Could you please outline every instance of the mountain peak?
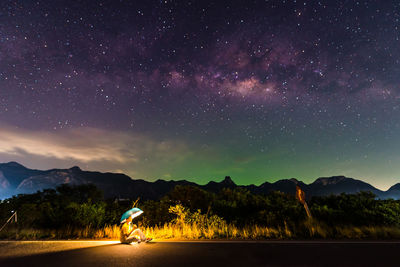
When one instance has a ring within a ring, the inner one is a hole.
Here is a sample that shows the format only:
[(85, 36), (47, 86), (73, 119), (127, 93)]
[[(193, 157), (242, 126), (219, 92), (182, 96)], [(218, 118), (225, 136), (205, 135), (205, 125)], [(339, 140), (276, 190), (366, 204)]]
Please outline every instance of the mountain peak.
[(390, 187), (388, 191), (391, 191), (396, 190), (400, 191), (400, 183), (398, 183)]
[(79, 166), (74, 166), (69, 169), (72, 171), (76, 171), (74, 172), (78, 171), (82, 171)]
[(26, 169), (26, 167), (19, 163), (14, 161), (10, 161), (12, 162), (5, 163), (3, 164), (9, 167), (19, 168), (23, 168)]
[(221, 184), (233, 186), (237, 186), (236, 185), (233, 180), (232, 180), (230, 176), (225, 176), (224, 180), (220, 182), (222, 183)]
[(344, 176), (333, 176), (331, 177), (321, 177), (314, 181), (316, 182), (313, 183), (320, 184), (321, 184), (325, 186), (328, 185), (336, 184), (345, 180), (346, 179), (351, 179)]

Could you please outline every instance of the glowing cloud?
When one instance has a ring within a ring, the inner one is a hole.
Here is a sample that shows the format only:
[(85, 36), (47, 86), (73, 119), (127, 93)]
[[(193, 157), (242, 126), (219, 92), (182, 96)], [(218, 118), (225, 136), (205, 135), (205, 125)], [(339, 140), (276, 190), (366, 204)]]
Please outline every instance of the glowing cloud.
[(137, 162), (141, 161), (141, 156), (145, 157), (151, 154), (163, 155), (168, 152), (171, 147), (173, 147), (181, 152), (186, 149), (184, 145), (168, 141), (163, 141), (157, 142), (147, 137), (137, 134), (130, 135), (118, 132), (114, 132), (91, 128), (78, 128), (56, 133), (40, 131), (33, 131), (25, 130), (4, 126), (0, 126), (0, 153), (19, 156), (27, 154), (49, 158), (62, 159), (70, 159), (85, 163), (97, 161), (106, 161), (118, 163)]

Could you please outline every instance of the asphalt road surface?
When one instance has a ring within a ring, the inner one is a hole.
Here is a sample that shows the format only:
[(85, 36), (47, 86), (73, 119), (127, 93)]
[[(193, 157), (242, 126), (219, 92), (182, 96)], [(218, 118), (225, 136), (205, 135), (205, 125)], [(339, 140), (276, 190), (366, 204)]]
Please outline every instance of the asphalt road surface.
[(400, 266), (400, 242), (314, 242), (304, 241), (238, 242), (154, 242), (138, 244), (125, 245), (110, 241), (27, 241), (23, 242), (3, 241), (0, 244), (0, 266), (52, 266), (56, 267), (67, 266), (172, 266), (186, 266), (190, 267), (199, 266), (220, 266), (224, 267), (237, 266), (382, 266)]

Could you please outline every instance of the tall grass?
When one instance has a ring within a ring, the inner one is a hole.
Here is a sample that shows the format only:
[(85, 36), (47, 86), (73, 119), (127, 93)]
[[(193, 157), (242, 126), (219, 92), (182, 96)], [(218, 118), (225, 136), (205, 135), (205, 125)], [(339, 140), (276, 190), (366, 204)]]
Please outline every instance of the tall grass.
[[(252, 226), (238, 227), (231, 224), (216, 226), (203, 227), (195, 223), (191, 224), (183, 223), (167, 223), (161, 226), (147, 227), (141, 227), (145, 235), (157, 239), (206, 240), (216, 239), (245, 240), (286, 239), (322, 239), (326, 238), (333, 239), (396, 239), (400, 238), (400, 229), (396, 227), (374, 226), (364, 226), (360, 227), (348, 226), (342, 226), (330, 227), (322, 224), (305, 222), (295, 229), (291, 229), (286, 225), (277, 228), (256, 225)], [(119, 240), (119, 225), (108, 225), (99, 229), (88, 227), (81, 229), (75, 229), (68, 227), (56, 230), (52, 229), (20, 229), (12, 228), (0, 233), (0, 239), (36, 240), (45, 239), (100, 239)]]
[(107, 226), (99, 229), (88, 226), (84, 228), (74, 228), (66, 226), (65, 228), (57, 229), (41, 229), (27, 228), (19, 229), (15, 227), (11, 227), (6, 229), (0, 233), (0, 239), (32, 240), (49, 239), (119, 239), (119, 225)]
[(276, 229), (267, 227), (255, 226), (250, 226), (239, 228), (231, 224), (222, 225), (218, 227), (216, 226), (203, 227), (195, 223), (191, 224), (183, 223), (184, 224), (168, 223), (161, 226), (149, 227), (144, 227), (146, 236), (150, 236), (156, 239), (187, 239), (191, 240), (202, 239), (255, 239), (276, 238), (287, 237), (287, 232), (283, 229)]

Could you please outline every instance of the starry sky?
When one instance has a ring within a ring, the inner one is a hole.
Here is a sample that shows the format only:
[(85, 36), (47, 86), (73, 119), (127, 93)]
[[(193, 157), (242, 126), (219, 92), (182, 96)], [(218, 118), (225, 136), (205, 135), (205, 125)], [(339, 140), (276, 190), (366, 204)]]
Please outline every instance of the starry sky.
[(135, 1), (131, 0), (89, 1), (5, 1), (0, 1), (0, 162), (16, 161), (35, 169), (64, 168), (78, 165), (85, 170), (122, 172), (134, 178), (152, 181), (159, 179), (185, 179), (203, 184), (211, 180), (219, 181), (228, 174), (238, 184), (259, 184), (294, 177), (308, 183), (321, 176), (344, 175), (365, 181), (384, 190), (400, 180), (400, 3), (396, 1), (190, 1)]

